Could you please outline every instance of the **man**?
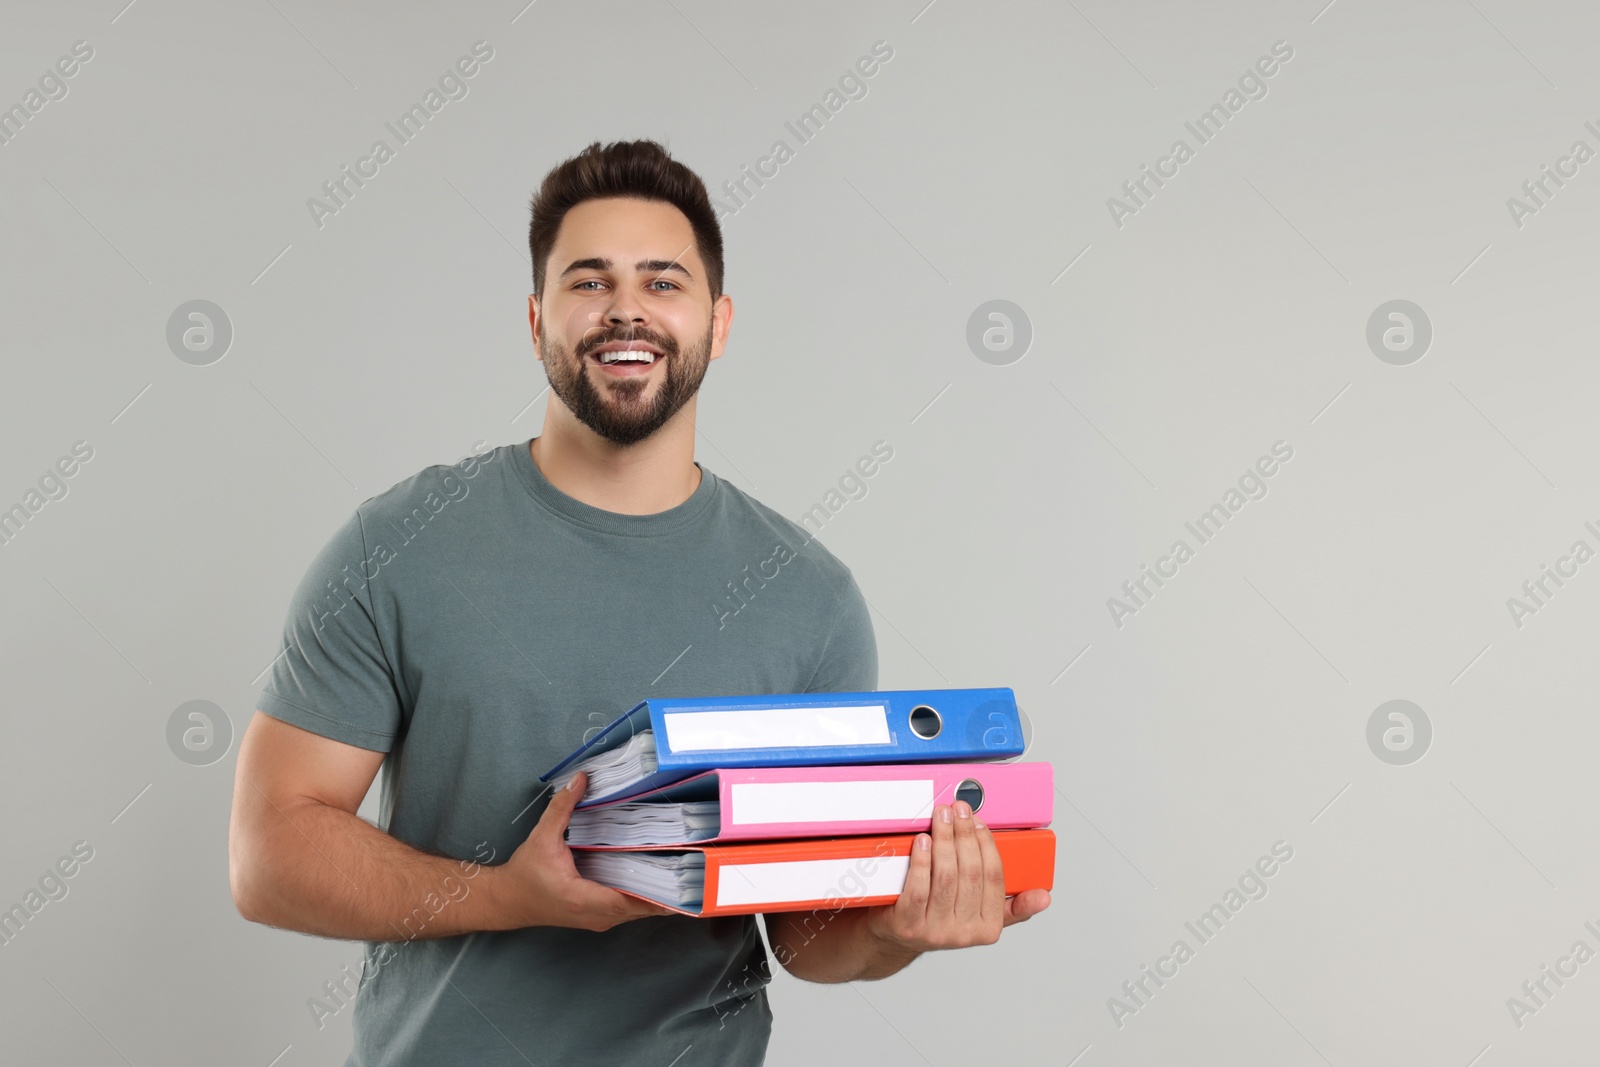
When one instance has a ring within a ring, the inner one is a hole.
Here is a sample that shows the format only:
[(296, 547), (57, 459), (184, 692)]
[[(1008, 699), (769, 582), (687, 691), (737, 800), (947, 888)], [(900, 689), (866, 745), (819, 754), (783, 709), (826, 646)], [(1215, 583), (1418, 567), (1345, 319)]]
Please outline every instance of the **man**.
[[(553, 795), (536, 778), (642, 697), (876, 689), (878, 656), (866, 604), (848, 569), (798, 527), (693, 462), (695, 397), (710, 361), (723, 355), (734, 306), (723, 290), (721, 233), (702, 181), (652, 141), (593, 146), (551, 171), (532, 202), (530, 327), (552, 391), (541, 436), (423, 471), (362, 504), (315, 559), (290, 604), (285, 643), (240, 747), (230, 834), (230, 882), (238, 911), (251, 921), (367, 944), (362, 972), (308, 1005), (319, 1024), (354, 998), (352, 1064), (668, 1064), (760, 1063), (770, 1034), (767, 955), (753, 916), (690, 919), (578, 877), (562, 835), (584, 785)], [(1006, 901), (991, 834), (960, 805), (940, 808), (895, 905), (763, 917), (776, 956), (796, 977), (824, 983), (887, 977), (923, 951), (994, 942), (1002, 928), (1048, 906), (1042, 889)], [(381, 766), (381, 830), (354, 814)]]

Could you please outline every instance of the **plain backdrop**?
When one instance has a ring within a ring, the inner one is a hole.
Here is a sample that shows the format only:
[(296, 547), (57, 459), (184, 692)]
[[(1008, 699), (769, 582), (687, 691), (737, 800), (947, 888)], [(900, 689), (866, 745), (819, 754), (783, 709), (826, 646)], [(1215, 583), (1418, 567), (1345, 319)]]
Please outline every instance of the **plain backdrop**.
[[(19, 903), (78, 841), (94, 852), (0, 952), (1, 1059), (27, 1063), (340, 1065), (351, 1045), (348, 1009), (319, 1029), (307, 1004), (361, 949), (245, 923), (227, 892), (226, 832), (237, 743), (275, 654), (289, 594), (315, 552), (357, 504), (422, 467), (537, 434), (548, 395), (526, 326), (528, 196), (548, 169), (594, 140), (658, 138), (723, 200), (732, 339), (701, 391), (698, 460), (796, 520), (882, 440), (894, 456), (829, 518), (821, 538), (856, 574), (873, 608), (885, 688), (1012, 685), (1057, 776), (1055, 904), (992, 947), (930, 955), (888, 981), (824, 987), (775, 976), (770, 1063), (1532, 1065), (1593, 1057), (1600, 963), (1569, 954), (1600, 925), (1594, 647), (1600, 564), (1572, 548), (1600, 549), (1593, 302), (1600, 195), (1599, 19), (1586, 4), (1473, 0), (981, 4), (960, 0), (754, 5), (712, 0), (427, 4), (111, 0), (89, 4), (8, 3), (0, 38), (0, 106), (41, 104), (0, 148), (0, 299), (6, 364), (0, 422), (0, 508), (41, 504), (0, 549), (4, 729), (0, 755), (0, 908)], [(407, 144), (386, 130), (481, 40), (493, 53)], [(221, 359), (169, 344), (169, 320), (197, 299), (220, 308), (233, 334)], [(395, 152), (335, 213), (307, 205), (382, 138)], [(168, 727), (190, 700), (216, 706), (207, 761), (184, 761)], [(1379, 320), (1401, 351), (1368, 345), (1368, 320), (1396, 299), (1420, 309), (1433, 335), (1418, 359), (1418, 312)], [(1227, 895), (1274, 845), (1293, 856), (1245, 894)], [(1186, 927), (1217, 903), (1229, 921), (1204, 944)], [(1203, 544), (1186, 526), (1220, 503), (1227, 522)], [(58, 483), (48, 473), (81, 441), (94, 455)], [(1218, 103), (1227, 122), (1203, 142), (1187, 127)], [(48, 76), (81, 40), (93, 54), (58, 82)], [(1247, 474), (1276, 447), (1293, 454), (1258, 483)], [(827, 121), (803, 142), (790, 127), (817, 106)], [(893, 57), (850, 79), (876, 45)]]

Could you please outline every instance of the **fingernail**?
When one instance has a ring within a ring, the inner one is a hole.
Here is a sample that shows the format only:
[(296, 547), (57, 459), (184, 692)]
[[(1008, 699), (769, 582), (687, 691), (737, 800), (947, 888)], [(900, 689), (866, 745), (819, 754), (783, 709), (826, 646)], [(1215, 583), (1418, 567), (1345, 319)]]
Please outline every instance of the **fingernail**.
[(568, 791), (572, 791), (577, 786), (577, 780), (575, 776), (574, 778), (570, 780), (565, 788)]
[(920, 851), (927, 851), (930, 847), (931, 840), (929, 836), (925, 835), (918, 835), (917, 842)]
[(969, 817), (971, 813), (970, 805), (963, 801), (957, 801), (955, 806), (959, 817), (964, 819)]
[(976, 828), (981, 829), (987, 829), (986, 824), (980, 819), (974, 818), (974, 824)]
[(947, 806), (941, 806), (940, 815), (941, 821), (947, 824), (951, 822), (950, 808)]

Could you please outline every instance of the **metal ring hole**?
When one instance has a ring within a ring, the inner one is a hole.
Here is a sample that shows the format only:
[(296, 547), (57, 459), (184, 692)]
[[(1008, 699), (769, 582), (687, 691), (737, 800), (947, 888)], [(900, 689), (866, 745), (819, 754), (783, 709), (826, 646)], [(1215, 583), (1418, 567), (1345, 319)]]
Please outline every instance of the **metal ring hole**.
[(909, 725), (914, 734), (923, 739), (931, 739), (938, 736), (942, 728), (942, 721), (936, 710), (926, 705), (918, 705), (911, 710), (909, 717)]
[(954, 799), (966, 802), (974, 814), (982, 807), (984, 799), (984, 790), (982, 785), (974, 779), (968, 778), (961, 782), (955, 790)]

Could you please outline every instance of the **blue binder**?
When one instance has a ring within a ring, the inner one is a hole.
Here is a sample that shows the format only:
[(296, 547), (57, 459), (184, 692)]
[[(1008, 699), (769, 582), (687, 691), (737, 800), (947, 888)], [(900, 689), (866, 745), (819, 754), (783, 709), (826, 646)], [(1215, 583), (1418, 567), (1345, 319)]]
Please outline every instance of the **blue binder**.
[(657, 770), (646, 777), (600, 796), (590, 790), (581, 806), (645, 793), (702, 771), (720, 768), (918, 762), (1001, 761), (1024, 753), (1024, 736), (1012, 688), (981, 688), (646, 699), (639, 703), (539, 778), (546, 783), (580, 760), (622, 745), (643, 729), (652, 731)]

